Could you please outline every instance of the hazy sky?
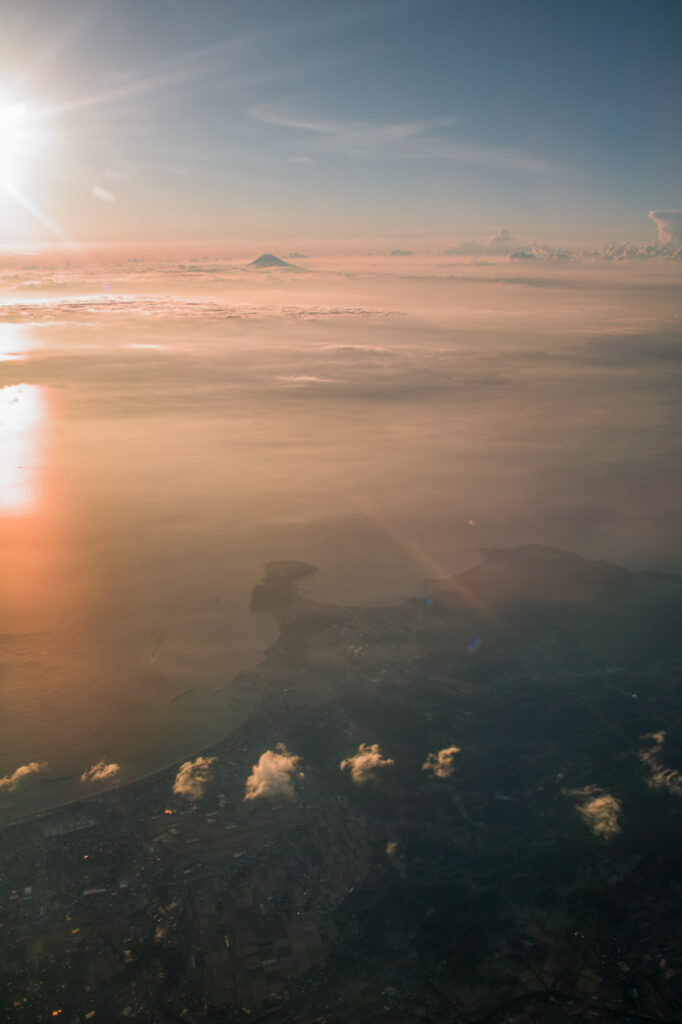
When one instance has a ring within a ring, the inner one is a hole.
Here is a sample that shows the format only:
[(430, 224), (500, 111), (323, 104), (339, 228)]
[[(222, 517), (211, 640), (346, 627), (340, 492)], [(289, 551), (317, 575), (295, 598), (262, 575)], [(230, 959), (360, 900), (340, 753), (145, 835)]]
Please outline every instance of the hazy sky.
[(657, 236), (647, 211), (678, 209), (682, 204), (681, 67), (682, 4), (677, 0), (576, 0), (566, 3), (531, 0), (220, 0), (0, 0), (0, 169), (2, 244), (65, 238), (95, 241), (154, 239), (273, 240), (386, 238), (398, 246), (435, 238), (487, 237), (502, 229), (553, 244), (603, 244), (611, 239), (645, 242)]

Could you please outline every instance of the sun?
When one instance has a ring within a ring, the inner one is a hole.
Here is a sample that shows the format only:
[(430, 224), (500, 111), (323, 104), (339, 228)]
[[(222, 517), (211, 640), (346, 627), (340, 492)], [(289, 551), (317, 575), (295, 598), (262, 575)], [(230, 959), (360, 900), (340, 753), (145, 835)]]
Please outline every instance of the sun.
[(5, 208), (0, 213), (0, 227), (10, 239), (14, 220), (11, 213), (12, 208), (20, 209), (42, 225), (49, 233), (71, 247), (73, 243), (59, 225), (43, 211), (33, 197), (35, 180), (48, 163), (46, 152), (52, 140), (52, 133), (46, 126), (47, 112), (21, 102), (8, 103), (0, 98), (0, 199), (5, 199)]

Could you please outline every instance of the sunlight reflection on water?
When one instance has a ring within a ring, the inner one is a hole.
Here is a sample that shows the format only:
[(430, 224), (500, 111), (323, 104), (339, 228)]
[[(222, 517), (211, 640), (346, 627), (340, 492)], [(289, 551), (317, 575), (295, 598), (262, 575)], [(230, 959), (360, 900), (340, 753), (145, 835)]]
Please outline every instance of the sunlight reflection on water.
[(45, 399), (42, 386), (27, 384), (19, 384), (0, 388), (0, 511), (4, 514), (21, 514), (27, 512), (37, 503), (40, 491), (41, 460), (40, 445), (46, 413)]
[(23, 361), (30, 351), (38, 347), (32, 328), (26, 325), (3, 323), (0, 327), (0, 363), (9, 362)]

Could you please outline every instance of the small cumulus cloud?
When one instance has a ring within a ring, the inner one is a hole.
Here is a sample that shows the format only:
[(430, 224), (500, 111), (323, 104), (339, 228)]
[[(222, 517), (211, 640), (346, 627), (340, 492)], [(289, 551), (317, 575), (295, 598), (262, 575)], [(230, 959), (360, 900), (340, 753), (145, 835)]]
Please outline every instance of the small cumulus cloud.
[(392, 865), (404, 879), (407, 877), (407, 867), (401, 849), (400, 843), (396, 840), (389, 840), (385, 848), (385, 852)]
[(199, 756), (192, 761), (186, 761), (179, 767), (173, 786), (173, 794), (184, 797), (193, 802), (197, 801), (203, 797), (206, 786), (213, 778), (212, 765), (217, 761), (216, 757)]
[(577, 811), (583, 820), (597, 836), (607, 839), (611, 838), (620, 832), (620, 817), (622, 809), (622, 803), (617, 798), (595, 786), (590, 786), (580, 789), (567, 791), (567, 795), (579, 797), (580, 801), (577, 805)]
[(9, 775), (0, 778), (0, 790), (12, 791), (28, 777), (44, 770), (47, 766), (46, 762), (33, 761), (18, 767)]
[(115, 196), (113, 192), (100, 186), (94, 185), (91, 190), (91, 195), (96, 199), (102, 202), (110, 204), (115, 203)]
[(648, 784), (651, 788), (664, 789), (676, 796), (682, 796), (682, 773), (675, 769), (666, 768), (662, 762), (661, 755), (666, 738), (666, 732), (662, 730), (655, 733), (645, 735), (643, 739), (648, 741), (648, 746), (641, 750), (639, 754), (640, 761), (648, 772)]
[(300, 757), (291, 754), (283, 744), (278, 744), (274, 750), (268, 750), (261, 755), (257, 764), (253, 765), (252, 772), (246, 782), (245, 800), (253, 800), (261, 797), (272, 798), (283, 797), (289, 799), (295, 799), (295, 782), (304, 779), (304, 773), (299, 769)]
[(356, 754), (340, 763), (340, 770), (350, 770), (352, 780), (358, 784), (363, 784), (371, 780), (375, 780), (377, 770), (389, 766), (393, 766), (395, 762), (391, 759), (383, 757), (378, 744), (369, 745), (361, 743)]
[(460, 748), (456, 746), (446, 747), (437, 752), (428, 754), (426, 760), (422, 766), (422, 770), (432, 772), (435, 777), (442, 778), (446, 778), (452, 775), (455, 769), (455, 756), (460, 753)]
[(87, 771), (81, 774), (80, 778), (81, 782), (95, 782), (108, 781), (117, 777), (120, 773), (121, 769), (119, 764), (115, 763), (108, 763), (102, 760), (92, 765)]

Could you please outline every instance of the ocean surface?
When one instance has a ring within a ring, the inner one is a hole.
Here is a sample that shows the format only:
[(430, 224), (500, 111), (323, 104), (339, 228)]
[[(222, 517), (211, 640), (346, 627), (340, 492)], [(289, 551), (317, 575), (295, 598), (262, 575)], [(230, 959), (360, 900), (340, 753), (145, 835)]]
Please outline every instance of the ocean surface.
[(309, 275), (182, 274), (176, 267), (126, 271), (64, 272), (58, 280), (4, 288), (0, 297), (0, 778), (33, 761), (43, 767), (16, 784), (0, 786), (0, 813), (6, 820), (98, 791), (79, 776), (99, 760), (120, 764), (119, 782), (127, 782), (211, 744), (240, 724), (249, 708), (230, 699), (229, 682), (239, 670), (256, 664), (277, 630), (269, 616), (249, 612), (250, 591), (269, 559), (301, 558), (320, 567), (307, 589), (317, 599), (359, 604), (389, 603), (419, 592), (420, 580), (461, 570), (477, 561), (477, 547), (540, 542), (630, 566), (680, 571), (680, 330), (677, 279), (610, 269), (590, 274), (567, 269), (541, 277), (486, 270), (398, 277), (381, 271)]

